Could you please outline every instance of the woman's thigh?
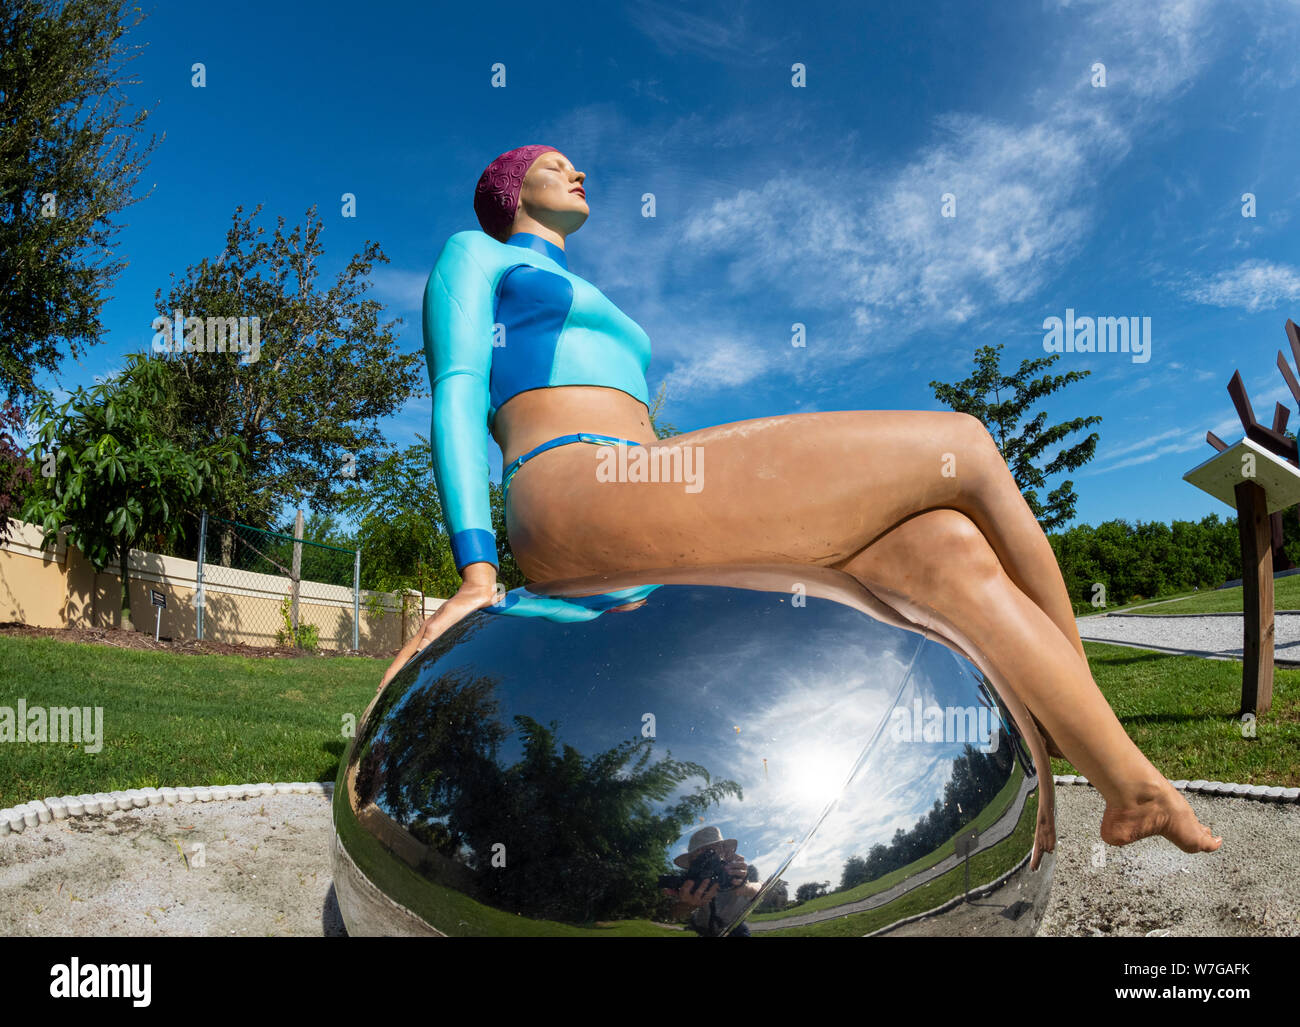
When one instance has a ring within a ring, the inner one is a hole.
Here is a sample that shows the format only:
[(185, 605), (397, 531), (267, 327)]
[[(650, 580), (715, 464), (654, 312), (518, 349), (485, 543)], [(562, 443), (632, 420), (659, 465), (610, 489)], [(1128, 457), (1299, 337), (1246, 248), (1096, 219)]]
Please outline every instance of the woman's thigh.
[[(706, 428), (661, 441), (640, 457), (628, 446), (625, 461), (615, 461), (610, 452), (586, 443), (559, 447), (527, 462), (513, 477), (506, 516), (511, 550), (530, 580), (692, 564), (784, 561), (831, 565), (847, 560), (904, 519), (922, 510), (940, 507), (964, 508), (975, 482), (988, 474), (996, 451), (981, 423), (965, 414), (924, 411), (842, 411), (761, 418)], [(635, 461), (653, 457), (660, 480), (636, 480)]]

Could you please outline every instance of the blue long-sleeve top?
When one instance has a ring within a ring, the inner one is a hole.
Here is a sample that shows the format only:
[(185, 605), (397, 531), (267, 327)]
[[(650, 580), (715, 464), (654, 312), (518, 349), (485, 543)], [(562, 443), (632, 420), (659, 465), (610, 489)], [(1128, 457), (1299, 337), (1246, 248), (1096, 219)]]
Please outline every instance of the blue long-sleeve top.
[(652, 354), (648, 335), (594, 286), (568, 271), (565, 250), (531, 233), (517, 233), (504, 244), (477, 230), (455, 233), (444, 246), (426, 285), (423, 307), (423, 335), (433, 393), (432, 440), (435, 477), (458, 574), (469, 563), (484, 561), (500, 567), (489, 504), (487, 441), (497, 410), (519, 392), (542, 387), (589, 385), (616, 388), (649, 405), (645, 374)]

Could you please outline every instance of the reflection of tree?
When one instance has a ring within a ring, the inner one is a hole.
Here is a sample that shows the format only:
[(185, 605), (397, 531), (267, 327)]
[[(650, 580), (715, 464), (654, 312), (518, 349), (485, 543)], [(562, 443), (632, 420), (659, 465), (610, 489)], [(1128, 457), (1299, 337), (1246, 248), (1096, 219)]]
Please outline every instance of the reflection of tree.
[[(524, 746), (521, 758), (511, 766), (501, 767), (498, 750), (509, 732), (501, 722), (495, 681), (456, 667), (402, 692), (400, 676), (391, 684), (373, 714), (373, 729), (359, 751), (355, 788), (361, 805), (375, 800), (401, 829), (437, 854), (461, 864), (473, 874), (479, 899), (526, 916), (577, 922), (664, 914), (667, 903), (657, 885), (657, 875), (673, 871), (666, 861), (667, 847), (707, 810), (728, 795), (743, 797), (737, 782), (713, 779), (702, 765), (673, 759), (670, 753), (652, 763), (653, 739), (629, 740), (588, 758), (567, 744), (557, 753), (556, 724), (545, 727), (526, 715), (512, 718)], [(690, 778), (702, 778), (705, 784), (665, 807), (668, 797)]]
[(755, 908), (756, 913), (779, 911), (784, 909), (789, 903), (788, 884), (784, 879), (780, 879), (771, 886)]
[[(458, 719), (462, 725), (475, 716), (485, 717), (497, 714), (496, 703), (486, 697), (496, 684), (490, 679), (480, 679), (464, 689), (465, 696), (459, 699), (456, 687), (460, 681), (455, 672), (445, 673), (428, 688), (415, 684), (423, 667), (435, 665), (440, 657), (456, 645), (474, 636), (488, 621), (482, 611), (476, 611), (449, 628), (405, 664), (376, 701), (357, 741), (361, 748), (357, 761), (356, 791), (362, 804), (375, 800), (380, 793), (388, 764), (388, 755), (394, 729), (407, 733), (425, 728), (437, 731), (451, 730)], [(391, 712), (403, 699), (421, 708), (418, 716), (391, 717)], [(401, 795), (396, 792), (384, 795), (395, 815), (407, 808)], [(429, 751), (430, 745), (422, 745), (419, 737), (409, 737), (398, 744), (409, 750)], [(447, 741), (429, 735), (437, 748), (446, 749)], [(496, 724), (490, 733), (504, 738), (505, 729)], [(481, 711), (475, 708), (476, 695), (487, 705)], [(439, 718), (437, 728), (432, 728), (435, 717)], [(445, 712), (448, 725), (441, 724)], [(495, 741), (483, 739), (484, 744)]]
[[(484, 898), (496, 905), (531, 916), (579, 922), (653, 915), (665, 904), (657, 885), (657, 876), (670, 870), (665, 861), (667, 846), (712, 805), (729, 795), (742, 796), (735, 781), (713, 781), (703, 766), (666, 757), (652, 764), (653, 740), (629, 740), (587, 759), (569, 744), (556, 753), (555, 725), (544, 727), (526, 715), (514, 718), (524, 740), (524, 754), (518, 763), (503, 772), (489, 801), (461, 810), (456, 819), (469, 843)], [(707, 784), (656, 813), (650, 802), (662, 803), (684, 780), (700, 776)], [(492, 866), (493, 845), (504, 844), (505, 868)]]
[(831, 882), (827, 881), (825, 882), (810, 882), (800, 885), (796, 891), (796, 902), (801, 903), (817, 898), (828, 893)]
[(455, 825), (456, 812), (480, 800), (498, 776), (496, 765), (497, 748), (508, 732), (499, 720), (499, 704), (493, 695), (497, 682), (489, 678), (472, 677), (459, 667), (438, 678), (425, 687), (412, 689), (405, 699), (400, 714), (386, 720), (381, 740), (386, 744), (383, 803), (392, 818), (407, 825), (412, 834), (448, 855), (454, 855), (463, 840)]
[(889, 845), (875, 844), (865, 857), (854, 855), (845, 862), (838, 891), (845, 891), (878, 878), (935, 851), (975, 818), (1007, 781), (1014, 758), (1012, 750), (1015, 739), (1004, 737), (997, 750), (986, 754), (967, 743), (961, 757), (954, 762), (952, 773), (945, 787), (944, 795), (910, 831), (897, 830)]

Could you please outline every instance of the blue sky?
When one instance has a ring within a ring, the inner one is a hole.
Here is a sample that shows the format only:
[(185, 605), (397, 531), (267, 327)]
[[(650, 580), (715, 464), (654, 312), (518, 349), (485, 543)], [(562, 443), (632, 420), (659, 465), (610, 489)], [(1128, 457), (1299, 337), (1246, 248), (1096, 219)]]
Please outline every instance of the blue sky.
[[(1052, 370), (1090, 369), (1093, 375), (1045, 402), (1050, 422), (1100, 413), (1098, 456), (1074, 474), (1078, 521), (1194, 519), (1231, 510), (1181, 480), (1183, 472), (1212, 455), (1206, 429), (1232, 442), (1242, 435), (1224, 386), (1239, 367), (1260, 420), (1270, 420), (1274, 400), (1291, 401), (1274, 363), (1287, 316), (1300, 320), (1300, 123), (1300, 2), (1154, 2), (686, 4), (647, 2), (626, 5), (243, 3), (164, 3), (154, 7), (134, 38), (147, 44), (130, 98), (153, 111), (148, 128), (165, 136), (140, 180), (153, 193), (127, 211), (118, 244), (129, 263), (105, 309), (107, 340), (43, 385), (88, 385), (150, 345), (155, 290), (204, 257), (218, 257), (235, 207), (263, 205), (262, 225), (297, 224), (318, 204), (327, 256), (321, 286), (372, 238), (390, 259), (372, 278), (409, 351), (422, 351), (418, 318), (424, 282), (447, 236), (477, 226), (470, 201), (480, 170), (501, 151), (535, 141), (559, 147), (586, 175), (591, 218), (568, 242), (569, 269), (593, 282), (647, 330), (655, 347), (648, 387), (669, 389), (663, 418), (681, 431), (774, 414), (857, 409), (942, 409), (927, 382), (965, 378), (977, 346), (1003, 344), (1004, 371), (1043, 354), (1044, 319), (1076, 315), (1151, 317), (1151, 355), (1065, 353)], [(427, 396), (383, 423), (389, 441), (402, 446), (430, 428)], [(357, 195), (357, 218), (341, 217), (342, 193)], [(206, 64), (207, 88), (191, 87), (192, 63)], [(807, 346), (791, 347), (792, 323), (807, 325)], [(506, 88), (491, 87), (493, 63), (506, 65)], [(656, 218), (641, 216), (644, 193), (656, 195)], [(1241, 216), (1246, 192), (1256, 195), (1256, 217)], [(806, 87), (791, 85), (794, 63), (805, 65)], [(942, 217), (943, 194), (955, 196), (956, 217)], [(1095, 63), (1105, 64), (1105, 88), (1093, 86)]]

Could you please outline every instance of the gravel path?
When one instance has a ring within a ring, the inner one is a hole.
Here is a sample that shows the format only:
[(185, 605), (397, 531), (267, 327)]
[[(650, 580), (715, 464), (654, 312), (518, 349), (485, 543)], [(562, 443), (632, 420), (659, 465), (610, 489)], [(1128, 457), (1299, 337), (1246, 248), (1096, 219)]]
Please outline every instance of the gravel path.
[(1184, 794), (1200, 819), (1225, 840), (1214, 854), (1185, 854), (1162, 839), (1147, 839), (1119, 849), (1103, 845), (1097, 834), (1105, 802), (1092, 787), (1064, 786), (1057, 788), (1057, 859), (1052, 893), (1039, 936), (1132, 936), (1154, 934), (1172, 936), (1300, 936), (1300, 805)]
[(329, 798), (290, 794), (170, 806), (160, 805), (52, 821), (0, 839), (0, 936), (340, 936), (345, 933), (333, 895), (329, 848)]
[[(339, 936), (344, 934), (331, 884), (329, 800), (320, 796), (280, 795), (259, 798), (132, 809), (51, 822), (0, 839), (0, 936)], [(1053, 893), (1039, 934), (1050, 936), (1143, 934), (1300, 936), (1300, 805), (1187, 795), (1198, 815), (1226, 838), (1222, 850), (1209, 856), (1187, 856), (1158, 838), (1122, 849), (1096, 848), (1103, 802), (1091, 787), (1065, 786), (1058, 789), (1058, 848)], [(195, 845), (203, 844), (203, 866), (196, 865)]]
[[(1124, 643), (1146, 647), (1191, 653), (1197, 655), (1241, 659), (1243, 652), (1243, 627), (1241, 615), (1183, 616), (1109, 615), (1077, 618), (1076, 623), (1081, 637), (1087, 640)], [(1300, 662), (1300, 613), (1280, 613), (1275, 615), (1275, 659), (1282, 663)]]

